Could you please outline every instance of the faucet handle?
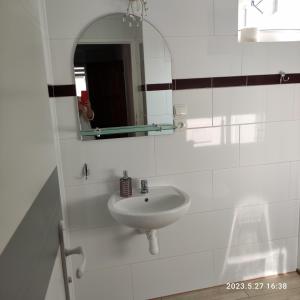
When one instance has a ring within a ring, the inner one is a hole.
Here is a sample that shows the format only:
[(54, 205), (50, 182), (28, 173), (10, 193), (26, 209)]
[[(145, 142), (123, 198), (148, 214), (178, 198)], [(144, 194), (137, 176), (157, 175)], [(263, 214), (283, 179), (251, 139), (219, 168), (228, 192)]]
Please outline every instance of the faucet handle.
[(149, 191), (148, 186), (148, 181), (144, 179), (145, 180), (141, 180), (141, 193), (148, 193), (148, 189)]
[(145, 187), (147, 188), (148, 186), (148, 181), (146, 179), (142, 179), (144, 180), (141, 180), (141, 186), (142, 188)]

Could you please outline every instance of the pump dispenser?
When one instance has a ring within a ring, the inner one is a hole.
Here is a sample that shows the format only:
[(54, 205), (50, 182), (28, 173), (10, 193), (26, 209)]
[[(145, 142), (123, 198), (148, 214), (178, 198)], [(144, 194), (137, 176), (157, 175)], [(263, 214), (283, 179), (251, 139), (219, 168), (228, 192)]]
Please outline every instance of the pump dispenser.
[(128, 197), (132, 196), (132, 180), (128, 175), (128, 173), (125, 169), (123, 172), (123, 176), (120, 180), (120, 196), (123, 197)]

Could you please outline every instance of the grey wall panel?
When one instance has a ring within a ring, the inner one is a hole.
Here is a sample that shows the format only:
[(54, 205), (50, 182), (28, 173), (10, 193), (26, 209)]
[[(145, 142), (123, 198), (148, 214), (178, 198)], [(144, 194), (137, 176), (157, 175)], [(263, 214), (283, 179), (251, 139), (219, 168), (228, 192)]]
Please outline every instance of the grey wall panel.
[(58, 237), (58, 225), (62, 217), (57, 169), (55, 169), (34, 201), (31, 207), (20, 224), (0, 257), (0, 300), (43, 300), (47, 290), (53, 267), (59, 246)]

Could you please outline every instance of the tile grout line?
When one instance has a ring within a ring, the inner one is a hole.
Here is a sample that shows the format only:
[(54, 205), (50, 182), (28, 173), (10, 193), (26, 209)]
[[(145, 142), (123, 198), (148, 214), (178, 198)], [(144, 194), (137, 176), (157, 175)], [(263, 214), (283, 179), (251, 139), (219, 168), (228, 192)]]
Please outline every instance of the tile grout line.
[[(189, 175), (194, 174), (207, 173), (213, 170), (213, 171), (218, 172), (222, 172), (232, 170), (254, 168), (273, 166), (285, 165), (289, 165), (289, 163), (299, 163), (300, 159), (298, 160), (292, 160), (280, 161), (264, 163), (251, 164), (236, 166), (219, 168), (215, 168), (199, 169), (191, 171), (185, 171), (181, 172), (171, 173), (158, 174), (154, 176), (148, 176), (149, 179), (165, 177), (174, 176)], [(70, 184), (66, 184), (65, 187), (67, 189), (77, 188), (81, 187), (85, 187), (89, 185), (93, 185), (104, 184), (114, 183), (118, 182), (118, 178), (114, 180), (97, 180), (90, 182), (86, 183)], [(294, 200), (298, 200), (296, 199), (291, 199)]]
[(212, 26), (213, 32), (212, 36), (215, 36), (216, 34), (216, 23), (215, 25), (216, 21), (216, 17), (215, 4), (215, 0), (213, 0), (212, 3), (212, 16), (213, 22)]
[(133, 271), (131, 263), (129, 267), (130, 269), (131, 283), (131, 292), (132, 300), (134, 300), (135, 296), (134, 298), (134, 288), (133, 275)]
[(215, 121), (214, 123), (214, 112), (215, 114), (214, 109), (214, 88), (212, 88), (211, 96), (212, 98), (212, 102), (211, 106), (212, 112), (211, 116), (212, 120), (211, 121), (212, 127), (216, 127), (214, 125)]
[[(260, 204), (255, 204), (243, 206), (239, 207), (242, 209), (247, 208), (271, 206), (276, 205), (283, 204), (288, 204), (297, 203), (299, 204), (300, 199), (294, 199), (290, 200), (285, 200), (266, 203)], [(91, 230), (89, 231), (102, 230), (109, 228), (114, 228), (120, 226), (117, 223), (109, 226), (100, 226), (80, 228), (67, 228), (67, 230), (71, 233)], [(226, 208), (211, 210), (204, 211), (189, 213), (187, 213), (186, 216), (192, 216), (208, 214), (224, 212), (228, 211), (232, 211), (236, 209), (235, 207), (228, 207), (230, 208)], [(290, 236), (282, 238), (271, 240), (270, 241), (280, 240), (283, 239), (287, 239), (295, 237), (296, 236)], [(217, 248), (220, 249), (225, 249), (223, 248)], [(252, 244), (256, 244), (254, 243), (249, 243)]]
[[(223, 128), (230, 127), (239, 126), (260, 125), (266, 125), (284, 123), (291, 123), (300, 122), (300, 117), (296, 119), (293, 118), (291, 119), (276, 120), (264, 121), (257, 122), (239, 123), (238, 123), (219, 125), (206, 126), (189, 128), (185, 129), (185, 131), (191, 131), (209, 129)], [(67, 143), (65, 142), (75, 141), (82, 142), (82, 140), (78, 139), (78, 137), (73, 136), (71, 137), (59, 137), (59, 141)], [(116, 142), (119, 142), (126, 139), (122, 138), (117, 138), (113, 140)], [(128, 137), (132, 139), (143, 138), (147, 138), (144, 136), (142, 137)], [(109, 140), (103, 140), (100, 142), (104, 143), (108, 143), (111, 141)], [(95, 142), (98, 140), (89, 140), (87, 141), (83, 141), (86, 142)], [(175, 134), (177, 133), (175, 130)]]
[(153, 177), (148, 177), (151, 178), (156, 178), (158, 174), (158, 166), (157, 151), (157, 136), (154, 136), (153, 139), (153, 147), (154, 163), (154, 170), (155, 176)]
[(239, 125), (239, 145), (238, 149), (239, 153), (239, 158), (238, 158), (239, 160), (239, 164), (238, 162), (239, 168), (239, 170), (242, 166), (241, 165), (241, 125)]
[[(224, 250), (228, 248), (212, 248), (210, 249), (209, 249), (198, 251), (184, 253), (175, 255), (165, 256), (159, 256), (156, 258), (142, 259), (144, 260), (130, 262), (119, 265), (104, 266), (100, 267), (92, 268), (87, 269), (87, 272), (94, 271), (102, 271), (114, 269), (117, 269), (125, 267), (132, 267), (135, 265), (145, 264), (153, 262), (168, 260), (174, 259), (176, 258), (185, 257), (193, 255), (197, 255), (206, 253), (210, 253), (213, 251), (220, 250)], [(293, 236), (293, 237), (278, 239), (267, 241), (258, 244), (261, 244), (279, 241), (285, 241), (289, 239), (296, 238), (297, 238), (297, 236)], [(279, 276), (283, 274), (293, 273), (294, 271), (292, 272), (282, 273), (269, 276), (267, 277)], [(265, 278), (260, 276), (252, 279), (250, 280), (256, 280), (262, 278)], [(254, 245), (252, 244), (245, 244), (238, 246), (234, 247), (234, 248), (247, 245)], [(221, 286), (225, 284), (226, 283), (222, 284), (217, 285)], [(234, 281), (237, 282), (241, 282), (239, 281)]]
[[(240, 75), (228, 76), (205, 77), (193, 78), (184, 78), (172, 79), (172, 85), (174, 82), (173, 90), (203, 89), (204, 88), (217, 88), (236, 87), (259, 86), (268, 85), (275, 86), (280, 85), (284, 86), (294, 84), (300, 84), (300, 78), (296, 78), (293, 82), (281, 84), (274, 79), (267, 81), (265, 77), (272, 76), (279, 76), (279, 74), (271, 74), (249, 75), (242, 75), (242, 69)], [(69, 84), (48, 84), (48, 89), (52, 89), (54, 91), (54, 95), (49, 93), (49, 97), (59, 99), (57, 98), (63, 97), (76, 96), (75, 83)], [(195, 80), (202, 81), (202, 84), (198, 83), (198, 85), (192, 84), (192, 86), (184, 87), (177, 87), (177, 81), (190, 82)], [(159, 84), (154, 84), (152, 91), (159, 91), (162, 89), (158, 88), (162, 85), (168, 85), (169, 83), (161, 83)], [(239, 83), (233, 82), (233, 79), (245, 77), (245, 82)], [(214, 81), (225, 79), (228, 82), (214, 85)], [(210, 87), (203, 86), (203, 81), (210, 80)], [(294, 75), (298, 76), (300, 73), (289, 73), (286, 75)], [(249, 76), (254, 81), (249, 86)], [(264, 81), (262, 77), (264, 77)], [(156, 85), (156, 89), (154, 88)]]

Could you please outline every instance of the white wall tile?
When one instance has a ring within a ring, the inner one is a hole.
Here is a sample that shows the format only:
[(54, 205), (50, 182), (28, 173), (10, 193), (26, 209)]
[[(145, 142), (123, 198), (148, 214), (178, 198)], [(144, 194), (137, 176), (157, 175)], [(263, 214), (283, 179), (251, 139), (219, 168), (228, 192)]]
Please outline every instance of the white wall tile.
[[(97, 0), (89, 0), (88, 5), (80, 0), (46, 0), (46, 6), (48, 18), (49, 32), (50, 38), (55, 39), (77, 38), (80, 32), (92, 21), (107, 14), (118, 12), (125, 12), (127, 7), (127, 2), (120, 0), (101, 0), (101, 3)], [(72, 17), (68, 17), (71, 13)]]
[(186, 0), (183, 6), (181, 0), (163, 0), (165, 1), (150, 0), (148, 2), (149, 10), (147, 19), (157, 27), (161, 31), (164, 36), (188, 36), (209, 35), (213, 33), (213, 3), (209, 0), (204, 0), (200, 1), (196, 0)]
[(235, 167), (238, 163), (239, 150), (238, 141), (239, 132), (238, 127), (232, 127), (221, 127), (197, 129), (190, 129), (170, 136), (156, 137), (156, 155), (157, 173), (161, 175), (167, 174), (178, 173), (215, 168)]
[(111, 195), (119, 192), (119, 181), (114, 182), (89, 184), (70, 187), (66, 187), (66, 194), (69, 226), (71, 230), (81, 230), (89, 228), (116, 226), (115, 220), (111, 216), (108, 210), (107, 203)]
[(249, 87), (217, 88), (213, 89), (213, 122), (214, 126), (223, 125), (238, 124), (242, 124), (262, 122), (266, 121), (266, 90), (264, 86), (256, 86), (254, 87)]
[(215, 244), (215, 231), (212, 226), (216, 220), (215, 219), (215, 213), (204, 213), (200, 214), (187, 215), (172, 225), (162, 229), (159, 231), (160, 235), (159, 241), (160, 243), (160, 253), (162, 257), (167, 257), (180, 255), (189, 253), (198, 252), (214, 249)]
[(187, 114), (186, 118), (187, 128), (192, 128), (207, 127), (212, 125), (212, 89), (195, 89), (193, 90), (178, 90), (173, 92), (173, 103), (176, 107), (177, 104), (182, 104), (187, 106)]
[(79, 136), (79, 125), (78, 118), (77, 101), (75, 97), (65, 97), (61, 98), (56, 98), (55, 100), (57, 120), (57, 124), (59, 133), (59, 138), (62, 139), (78, 138)]
[(299, 161), (297, 162), (292, 162), (291, 165), (290, 186), (290, 199), (300, 199), (300, 163)]
[(243, 43), (242, 46), (242, 54), (243, 52), (242, 59), (242, 74), (245, 75), (269, 74), (269, 66), (268, 49), (266, 43)]
[(294, 102), (295, 100), (294, 107), (294, 118), (296, 119), (300, 119), (300, 84), (296, 84), (292, 86), (294, 86)]
[(277, 43), (243, 43), (243, 55), (242, 70), (242, 74), (248, 75), (257, 74), (276, 74), (282, 71), (289, 73), (295, 73), (299, 72), (300, 67), (299, 58), (300, 55), (298, 50), (299, 48), (299, 42), (279, 42)]
[(208, 211), (212, 209), (212, 171), (207, 171), (205, 172), (189, 173), (157, 177), (149, 178), (149, 185), (155, 186), (168, 185), (174, 186), (187, 193), (191, 200), (191, 205), (189, 213)]
[(283, 71), (287, 73), (298, 73), (300, 69), (300, 54), (299, 50), (300, 42), (281, 42), (277, 43), (268, 43), (268, 46), (270, 49), (268, 53), (269, 63), (269, 73), (278, 73), (279, 71)]
[(294, 109), (295, 98), (294, 100), (295, 89), (294, 85), (271, 85), (266, 87), (267, 96), (266, 111), (266, 121), (294, 120)]
[(153, 30), (153, 26), (151, 24), (147, 23), (144, 22), (142, 30), (143, 32), (143, 42), (144, 48), (143, 50), (145, 59), (150, 58), (158, 58), (165, 59), (169, 61), (171, 60), (171, 57), (166, 43), (161, 33), (156, 30)]
[(223, 210), (199, 214), (187, 215), (176, 223), (170, 226), (160, 230), (160, 237), (161, 257), (172, 256), (207, 250), (212, 250), (218, 248), (229, 248), (241, 245), (250, 244), (262, 243), (273, 240), (297, 236), (298, 232), (298, 214), (299, 205), (298, 201), (292, 201), (290, 202), (278, 203), (243, 207), (243, 206), (228, 210)]
[(86, 158), (83, 148), (83, 142), (79, 140), (71, 139), (69, 140), (60, 140), (61, 150), (62, 168), (63, 174), (63, 178), (65, 185), (65, 187), (71, 185), (81, 184), (85, 182), (85, 179), (83, 178), (82, 171), (83, 166), (86, 161), (85, 156)]
[[(105, 181), (113, 181), (121, 176), (123, 170), (128, 170), (130, 176), (135, 177), (145, 176), (147, 177), (155, 175), (154, 150), (154, 137), (140, 137), (138, 138), (128, 138), (109, 140), (99, 140), (83, 142), (79, 140), (61, 140), (63, 168), (64, 179), (66, 186)], [(82, 169), (85, 162), (87, 163), (90, 170), (90, 175), (88, 180), (82, 177)]]
[(214, 176), (213, 180), (214, 184), (214, 208), (219, 209), (232, 207), (236, 207), (284, 201), (289, 200), (289, 174), (290, 170), (288, 162), (287, 164), (269, 165), (230, 169), (214, 171)]
[[(93, 270), (100, 268), (106, 268), (116, 266), (125, 265), (131, 263), (156, 259), (158, 258), (158, 256), (154, 256), (149, 253), (149, 244), (146, 235), (139, 233), (134, 229), (128, 227), (115, 225), (111, 227), (91, 229), (70, 232), (71, 244), (72, 247), (83, 246), (87, 257), (86, 271)], [(81, 258), (73, 255), (72, 260), (74, 268), (80, 264)]]
[(172, 95), (172, 91), (148, 91), (150, 92), (146, 92), (147, 102), (147, 115), (170, 115), (173, 119), (173, 107), (171, 103)]
[(50, 47), (51, 59), (53, 75), (53, 84), (57, 85), (74, 84), (75, 81), (73, 69), (74, 65), (74, 53), (75, 49), (76, 41), (75, 39), (50, 39)]
[(75, 285), (75, 295), (78, 300), (82, 299), (91, 300), (107, 299), (115, 300), (119, 299), (126, 300), (132, 300), (132, 284), (130, 267), (123, 267), (119, 268), (107, 269), (101, 270), (97, 270), (89, 271), (85, 273), (82, 279), (76, 280)]
[(295, 160), (300, 159), (300, 137), (299, 135), (300, 121), (288, 121), (286, 122), (281, 122), (262, 124), (242, 125), (240, 129), (240, 164), (243, 165), (260, 164)]
[(238, 37), (237, 38), (238, 29), (238, 0), (226, 0), (228, 1), (220, 0), (214, 0), (214, 34), (217, 35), (236, 35), (236, 40)]
[(172, 82), (171, 68), (171, 61), (164, 58), (146, 58), (144, 63), (145, 71), (145, 82), (148, 84), (164, 83), (168, 83)]
[(136, 300), (141, 300), (188, 291), (210, 286), (214, 285), (213, 266), (213, 261), (211, 253), (206, 252), (202, 253), (161, 260), (157, 260), (150, 263), (143, 263), (132, 265), (133, 280), (134, 298)]
[(292, 238), (290, 239), (286, 239), (265, 243), (236, 247), (225, 249), (216, 250), (214, 255), (215, 259), (215, 272), (217, 276), (217, 281), (219, 285), (229, 281), (231, 282), (244, 280), (252, 278), (257, 278), (282, 273), (291, 272), (296, 269), (297, 251), (297, 238)]
[(299, 205), (297, 201), (290, 201), (292, 202), (280, 203), (275, 203), (271, 204), (236, 208), (235, 210), (228, 210), (215, 212), (213, 218), (215, 221), (212, 230), (216, 230), (215, 235), (215, 248), (229, 248), (240, 245), (249, 244), (263, 243), (268, 241), (296, 236), (298, 231), (298, 207)]
[(300, 101), (296, 101), (295, 91), (296, 87), (293, 85), (271, 85), (269, 86), (237, 87), (229, 88), (219, 88), (213, 89), (213, 112), (214, 116), (213, 120), (215, 125), (244, 124), (251, 123), (287, 120), (293, 120), (299, 116)]
[(241, 75), (241, 46), (237, 41), (236, 36), (208, 36), (206, 37), (202, 36), (200, 37), (173, 37), (167, 38), (173, 59), (173, 67), (172, 65), (173, 78), (183, 78), (204, 77)]

